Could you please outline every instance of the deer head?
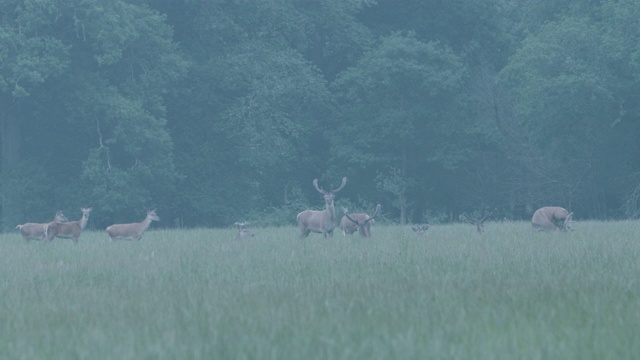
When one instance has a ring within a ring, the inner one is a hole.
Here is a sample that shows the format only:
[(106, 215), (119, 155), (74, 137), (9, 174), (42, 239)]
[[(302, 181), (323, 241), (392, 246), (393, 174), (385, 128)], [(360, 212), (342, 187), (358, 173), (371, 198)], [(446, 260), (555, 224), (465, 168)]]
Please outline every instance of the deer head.
[(237, 222), (235, 224), (237, 227), (238, 233), (237, 231), (236, 239), (239, 240), (250, 237), (254, 237), (254, 233), (245, 228), (250, 223), (246, 222), (243, 223)]
[(424, 235), (428, 229), (429, 228), (429, 224), (421, 224), (419, 225), (413, 226), (412, 229), (416, 234), (420, 235)]
[(483, 226), (484, 221), (492, 215), (492, 212), (486, 212), (484, 216), (481, 218), (473, 217), (465, 213), (461, 215), (470, 223), (476, 226), (477, 232), (481, 234), (484, 230), (484, 224)]
[(318, 179), (313, 179), (313, 184), (316, 190), (322, 194), (324, 195), (325, 202), (326, 206), (334, 206), (334, 197), (336, 193), (343, 189), (346, 184), (346, 177), (343, 177), (342, 182), (340, 187), (334, 190), (332, 190), (328, 192), (318, 186)]
[(370, 229), (371, 223), (379, 213), (382, 205), (378, 204), (374, 212), (371, 216), (364, 214), (349, 214), (347, 208), (342, 209), (344, 214), (346, 218), (357, 226), (359, 234), (364, 237), (371, 237)]

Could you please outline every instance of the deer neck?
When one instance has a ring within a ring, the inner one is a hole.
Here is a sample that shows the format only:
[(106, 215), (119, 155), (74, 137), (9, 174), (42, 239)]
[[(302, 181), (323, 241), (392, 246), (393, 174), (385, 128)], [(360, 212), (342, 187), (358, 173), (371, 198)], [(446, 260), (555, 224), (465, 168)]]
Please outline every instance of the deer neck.
[(331, 223), (335, 223), (336, 219), (336, 216), (335, 207), (333, 203), (329, 204), (327, 204), (327, 206), (326, 210), (329, 216), (330, 221)]
[(146, 231), (150, 225), (152, 221), (151, 217), (149, 216), (147, 216), (141, 224), (141, 231)]
[(81, 219), (79, 224), (81, 229), (84, 230), (88, 222), (89, 216), (87, 215), (83, 215), (82, 219)]

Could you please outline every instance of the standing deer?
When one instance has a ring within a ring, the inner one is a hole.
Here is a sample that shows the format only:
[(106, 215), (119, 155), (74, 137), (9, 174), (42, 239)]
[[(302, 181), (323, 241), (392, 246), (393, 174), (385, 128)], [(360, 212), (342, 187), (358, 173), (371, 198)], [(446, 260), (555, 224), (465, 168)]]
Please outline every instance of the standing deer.
[(413, 226), (412, 229), (416, 234), (420, 235), (424, 235), (428, 229), (429, 228), (429, 224), (419, 224), (421, 225)]
[(551, 230), (570, 231), (574, 230), (568, 225), (572, 220), (573, 213), (568, 212), (567, 210), (561, 207), (542, 207), (534, 212), (531, 222), (532, 222), (532, 229), (539, 231)]
[(155, 210), (147, 211), (147, 216), (143, 221), (139, 223), (119, 224), (115, 224), (105, 228), (112, 242), (114, 242), (119, 239), (137, 240), (141, 239), (144, 233), (149, 227), (153, 221), (159, 221), (160, 219), (156, 214)]
[(85, 228), (87, 224), (89, 219), (89, 215), (93, 208), (81, 208), (82, 214), (83, 214), (80, 220), (63, 223), (52, 223), (48, 224), (46, 232), (46, 240), (50, 243), (55, 237), (64, 238), (71, 238), (74, 244), (77, 244), (80, 236), (82, 232)]
[(479, 234), (483, 233), (484, 229), (484, 225), (483, 224), (486, 219), (493, 214), (491, 213), (493, 212), (487, 212), (483, 217), (479, 219), (475, 217), (471, 217), (471, 216), (465, 213), (462, 214), (468, 222), (476, 226), (477, 231)]
[(338, 192), (343, 189), (347, 182), (347, 178), (343, 177), (341, 185), (338, 189), (332, 190), (328, 192), (317, 186), (318, 179), (313, 179), (313, 184), (317, 191), (324, 195), (326, 209), (321, 211), (311, 210), (304, 210), (297, 215), (297, 221), (301, 237), (307, 237), (310, 232), (322, 233), (324, 237), (332, 236), (334, 228), (336, 227), (336, 215), (334, 203), (334, 195)]
[(346, 235), (347, 229), (350, 231), (349, 234), (353, 233), (356, 230), (351, 230), (351, 226), (355, 226), (361, 236), (366, 237), (371, 237), (370, 228), (374, 221), (374, 219), (379, 213), (381, 206), (382, 205), (378, 204), (374, 212), (371, 216), (362, 213), (350, 214), (349, 215), (347, 207), (342, 209), (344, 214), (345, 214), (340, 223), (340, 227), (343, 231), (343, 235), (347, 236)]
[(236, 240), (239, 240), (250, 237), (254, 237), (254, 233), (247, 229), (246, 230), (246, 226), (250, 223), (246, 222), (243, 223), (237, 222), (235, 224), (237, 227), (238, 231), (236, 236)]
[(55, 223), (59, 223), (69, 221), (62, 211), (58, 211), (55, 216), (54, 221), (50, 223), (26, 223), (21, 225), (17, 225), (15, 229), (19, 230), (24, 240), (28, 242), (30, 238), (31, 239), (42, 240), (46, 239), (47, 233), (47, 227)]

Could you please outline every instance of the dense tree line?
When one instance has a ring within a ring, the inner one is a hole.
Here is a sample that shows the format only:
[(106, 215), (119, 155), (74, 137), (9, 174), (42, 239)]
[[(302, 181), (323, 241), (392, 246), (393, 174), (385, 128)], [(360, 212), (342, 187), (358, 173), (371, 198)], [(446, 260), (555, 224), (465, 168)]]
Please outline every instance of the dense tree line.
[(60, 208), (71, 214), (82, 206), (93, 206), (92, 227), (102, 228), (113, 222), (141, 220), (147, 209), (157, 208), (165, 226), (227, 226), (241, 220), (281, 225), (293, 223), (297, 212), (323, 204), (310, 182), (316, 177), (329, 189), (347, 175), (349, 182), (336, 201), (352, 208), (372, 209), (381, 202), (386, 219), (400, 223), (456, 220), (460, 212), (491, 208), (500, 218), (525, 219), (540, 205), (557, 205), (572, 209), (578, 218), (619, 218), (640, 216), (640, 3), (630, 0), (537, 2), (533, 1), (331, 0), (306, 1), (164, 0), (12, 0), (0, 2), (0, 114), (2, 223), (5, 230), (28, 220), (46, 221)]

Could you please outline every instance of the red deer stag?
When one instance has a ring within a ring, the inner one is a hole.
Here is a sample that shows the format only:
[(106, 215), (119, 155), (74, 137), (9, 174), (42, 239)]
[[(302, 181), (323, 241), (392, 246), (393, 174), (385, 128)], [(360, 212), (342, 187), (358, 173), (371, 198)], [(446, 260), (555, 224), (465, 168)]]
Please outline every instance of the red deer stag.
[(114, 242), (119, 239), (140, 240), (147, 229), (151, 225), (152, 221), (159, 221), (160, 219), (156, 214), (155, 210), (147, 211), (147, 216), (143, 221), (139, 223), (119, 224), (115, 224), (110, 226), (105, 229), (113, 243)]
[(93, 208), (81, 208), (82, 214), (83, 214), (81, 219), (77, 221), (73, 221), (64, 223), (52, 223), (48, 224), (46, 232), (46, 240), (50, 243), (55, 237), (64, 238), (71, 238), (74, 244), (77, 244), (79, 239), (80, 235), (85, 228), (87, 224), (89, 219), (89, 215)]
[[(342, 218), (339, 224), (339, 228), (343, 231), (343, 236), (350, 235), (357, 231), (358, 231), (358, 225), (354, 222), (348, 219), (346, 215), (342, 217)], [(358, 220), (356, 221), (363, 222), (370, 218), (369, 214), (360, 213), (353, 213), (349, 214), (352, 218)], [(368, 225), (375, 225), (375, 220), (373, 218)], [(343, 208), (343, 212), (346, 210)]]
[(539, 231), (551, 230), (570, 231), (574, 230), (567, 224), (572, 223), (572, 217), (573, 213), (568, 212), (567, 210), (561, 207), (542, 207), (534, 212), (531, 222), (532, 222), (532, 229)]
[(373, 214), (370, 216), (366, 214), (362, 213), (349, 214), (347, 208), (343, 208), (343, 213), (345, 214), (341, 221), (340, 226), (345, 236), (347, 231), (350, 231), (349, 234), (353, 233), (356, 230), (351, 230), (351, 226), (355, 226), (361, 236), (366, 237), (371, 237), (370, 228), (374, 220), (374, 219), (379, 213), (381, 206), (382, 205), (378, 204)]
[(483, 217), (479, 219), (480, 218), (473, 217), (465, 213), (462, 214), (468, 222), (476, 226), (476, 228), (477, 232), (481, 234), (484, 230), (484, 226), (483, 224), (485, 220), (489, 218), (492, 214), (492, 212), (487, 212)]
[(332, 190), (328, 192), (319, 187), (317, 178), (313, 180), (313, 184), (317, 191), (324, 195), (326, 209), (321, 211), (311, 210), (304, 210), (297, 215), (297, 221), (301, 237), (307, 237), (310, 232), (322, 233), (324, 237), (332, 236), (334, 228), (336, 227), (336, 215), (334, 203), (334, 197), (336, 193), (343, 189), (347, 182), (347, 178), (343, 177), (341, 185), (338, 189)]
[(238, 232), (237, 230), (236, 240), (239, 240), (244, 239), (250, 237), (254, 237), (254, 233), (247, 229), (246, 226), (250, 223), (246, 222), (243, 223), (237, 222), (235, 224), (237, 227)]
[(416, 234), (420, 235), (424, 235), (428, 229), (429, 228), (429, 224), (421, 224), (419, 225), (413, 226), (412, 229)]
[(62, 211), (58, 211), (55, 216), (54, 221), (50, 223), (26, 223), (21, 225), (17, 225), (15, 229), (19, 230), (24, 240), (28, 242), (30, 238), (31, 239), (42, 240), (46, 239), (47, 235), (47, 227), (52, 224), (64, 222), (69, 221)]

